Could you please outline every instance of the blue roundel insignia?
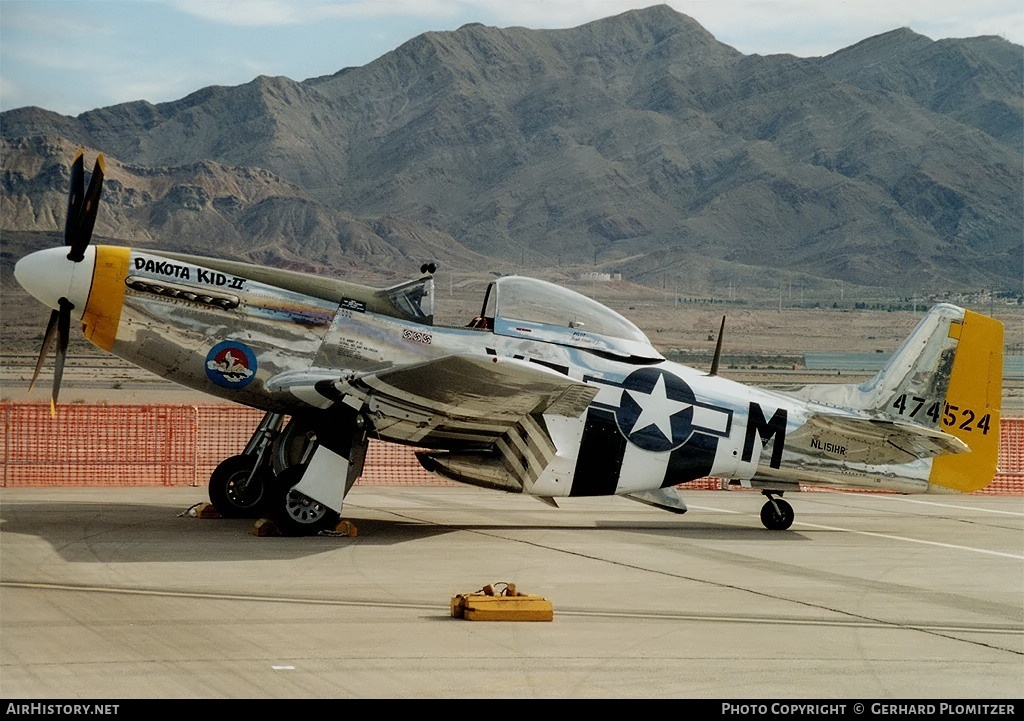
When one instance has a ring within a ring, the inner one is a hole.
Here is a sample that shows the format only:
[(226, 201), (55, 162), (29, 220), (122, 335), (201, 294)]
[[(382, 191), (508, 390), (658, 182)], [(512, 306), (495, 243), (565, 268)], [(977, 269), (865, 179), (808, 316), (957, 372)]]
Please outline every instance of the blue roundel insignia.
[(643, 368), (632, 373), (621, 382), (623, 389), (616, 418), (619, 429), (631, 443), (647, 451), (662, 452), (673, 450), (686, 442), (694, 430), (693, 422), (695, 397), (689, 386), (673, 374), (654, 368)]
[(254, 379), (257, 368), (257, 359), (251, 348), (244, 344), (236, 341), (224, 341), (214, 346), (209, 352), (206, 358), (206, 373), (210, 380), (219, 386), (231, 389), (239, 389), (245, 387)]

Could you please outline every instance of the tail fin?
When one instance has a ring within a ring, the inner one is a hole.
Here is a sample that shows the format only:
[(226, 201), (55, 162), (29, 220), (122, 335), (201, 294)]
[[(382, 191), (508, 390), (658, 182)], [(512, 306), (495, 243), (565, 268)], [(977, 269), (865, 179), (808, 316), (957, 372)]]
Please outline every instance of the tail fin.
[(931, 484), (963, 492), (976, 491), (991, 482), (997, 470), (1000, 412), (1002, 391), (1003, 325), (997, 320), (948, 304), (941, 304), (932, 308), (877, 375), (859, 388), (864, 409), (887, 420), (909, 421), (953, 435), (971, 447), (969, 453), (939, 456), (933, 459), (929, 480)]

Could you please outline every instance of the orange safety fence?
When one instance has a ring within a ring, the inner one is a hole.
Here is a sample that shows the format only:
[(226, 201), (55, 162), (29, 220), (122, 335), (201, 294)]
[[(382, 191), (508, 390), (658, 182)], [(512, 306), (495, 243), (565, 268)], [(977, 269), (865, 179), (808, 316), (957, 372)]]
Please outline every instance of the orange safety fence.
[[(58, 407), (54, 418), (50, 417), (49, 404), (0, 402), (2, 487), (73, 486), (205, 486), (215, 467), (225, 458), (241, 453), (263, 416), (263, 411), (230, 404), (161, 405), (66, 404)], [(456, 485), (424, 470), (409, 447), (373, 440), (369, 445), (364, 472), (358, 483), (369, 485)]]
[[(242, 451), (264, 414), (258, 410), (230, 404), (172, 404), (150, 405), (64, 404), (51, 419), (48, 404), (0, 402), (2, 487), (75, 486), (205, 486), (218, 462)], [(412, 448), (371, 439), (363, 473), (357, 483), (364, 485), (457, 485), (421, 468)], [(1002, 417), (1000, 432), (999, 472), (991, 484), (977, 493), (996, 495), (1024, 495), (1024, 417)], [(708, 478), (687, 484), (688, 488), (713, 490), (726, 487), (718, 479)]]

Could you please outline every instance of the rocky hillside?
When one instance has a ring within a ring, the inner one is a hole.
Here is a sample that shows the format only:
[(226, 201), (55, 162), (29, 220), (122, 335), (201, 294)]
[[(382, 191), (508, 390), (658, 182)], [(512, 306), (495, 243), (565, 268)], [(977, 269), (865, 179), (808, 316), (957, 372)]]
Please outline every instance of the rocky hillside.
[(454, 32), (425, 33), (365, 66), (299, 82), (283, 77), (260, 77), (241, 87), (208, 87), (178, 101), (154, 105), (141, 101), (91, 111), (74, 118), (31, 107), (0, 115), (2, 162), (0, 230), (51, 231), (62, 227), (69, 165), (76, 146), (106, 153), (110, 165), (96, 235), (209, 255), (225, 255), (294, 266), (404, 273), (429, 258), (456, 268), (520, 269), (587, 266), (640, 283), (704, 292), (716, 286), (777, 288), (786, 281), (810, 288), (846, 284), (898, 288), (909, 294), (937, 290), (1020, 287), (1024, 184), (1024, 48), (995, 37), (935, 41), (901, 28), (821, 58), (745, 55), (719, 42), (692, 18), (658, 5), (561, 31), (467, 25)]

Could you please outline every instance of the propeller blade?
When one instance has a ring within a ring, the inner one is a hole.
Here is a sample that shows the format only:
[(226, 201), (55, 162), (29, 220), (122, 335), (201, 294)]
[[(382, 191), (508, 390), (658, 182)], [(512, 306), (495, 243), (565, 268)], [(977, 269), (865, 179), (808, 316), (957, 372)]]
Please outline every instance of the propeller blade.
[(85, 194), (84, 189), (84, 150), (79, 149), (72, 164), (71, 179), (65, 229), (65, 246), (73, 246), (79, 223)]
[(59, 314), (59, 310), (52, 310), (49, 321), (45, 332), (43, 341), (29, 388), (30, 393), (38, 378), (42, 366), (56, 336)]
[[(73, 159), (65, 229), (65, 246), (69, 247), (68, 259), (76, 263), (82, 261), (93, 231), (105, 172), (105, 163), (102, 153), (98, 155), (88, 189), (84, 189), (84, 150), (80, 148)], [(55, 414), (67, 353), (69, 341), (71, 312), (74, 306), (67, 298), (61, 297), (58, 302), (58, 309), (52, 310), (28, 391), (33, 389), (49, 351), (56, 339), (57, 345), (51, 402), (51, 417)]]
[(95, 223), (104, 176), (105, 166), (103, 154), (101, 152), (97, 158), (88, 188), (85, 194), (76, 228), (70, 245), (71, 249), (67, 257), (74, 262), (80, 262), (84, 257), (84, 252), (90, 241)]
[(65, 297), (59, 300), (60, 307), (57, 326), (57, 350), (55, 356), (55, 366), (51, 402), (51, 416), (54, 416), (62, 378), (69, 340), (70, 316), (71, 310), (75, 307)]

